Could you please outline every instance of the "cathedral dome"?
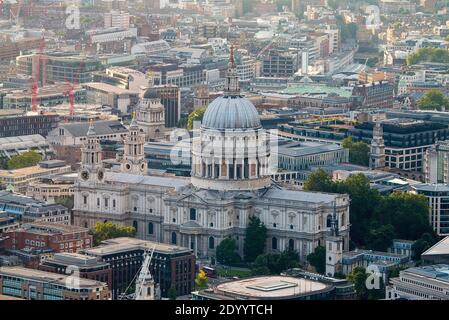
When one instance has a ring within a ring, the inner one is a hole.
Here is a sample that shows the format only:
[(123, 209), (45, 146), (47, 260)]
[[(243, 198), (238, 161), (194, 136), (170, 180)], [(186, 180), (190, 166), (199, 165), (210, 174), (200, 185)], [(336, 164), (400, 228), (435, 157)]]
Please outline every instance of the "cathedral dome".
[(254, 105), (246, 98), (239, 96), (223, 96), (215, 99), (207, 108), (203, 118), (202, 124), (203, 128), (222, 130), (225, 129), (246, 129), (250, 128), (254, 129), (262, 127), (261, 126), (259, 115)]

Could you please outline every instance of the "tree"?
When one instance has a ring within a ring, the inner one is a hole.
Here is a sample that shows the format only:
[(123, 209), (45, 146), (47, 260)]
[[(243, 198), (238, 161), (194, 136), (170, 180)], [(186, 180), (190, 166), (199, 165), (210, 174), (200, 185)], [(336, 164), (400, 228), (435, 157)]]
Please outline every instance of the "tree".
[(264, 252), (266, 244), (267, 233), (267, 229), (265, 225), (261, 222), (259, 218), (255, 216), (250, 216), (248, 225), (246, 229), (245, 235), (244, 248), (245, 261), (249, 262), (253, 262), (256, 258), (256, 257)]
[(310, 174), (304, 184), (304, 190), (310, 191), (331, 192), (334, 188), (334, 183), (333, 183), (331, 175), (322, 169), (318, 169)]
[(441, 91), (437, 90), (430, 90), (422, 97), (418, 100), (417, 107), (422, 110), (436, 110), (440, 111), (449, 110), (449, 100)]
[(346, 137), (342, 142), (342, 146), (345, 148), (349, 149), (349, 162), (353, 164), (365, 166), (369, 166), (369, 146), (365, 143), (361, 141), (357, 142), (353, 142), (352, 137)]
[(231, 265), (235, 263), (240, 261), (240, 258), (236, 252), (236, 241), (232, 238), (229, 237), (221, 241), (219, 245), (216, 248), (216, 255), (217, 261), (223, 264), (227, 265)]
[(316, 272), (320, 274), (324, 274), (325, 272), (325, 266), (326, 260), (325, 262), (326, 251), (325, 247), (321, 246), (317, 246), (314, 251), (307, 256), (307, 261), (315, 268)]
[(415, 260), (421, 260), (421, 254), (427, 250), (437, 242), (437, 240), (435, 236), (430, 233), (424, 233), (412, 246), (412, 253), (413, 251), (412, 259)]
[(372, 228), (369, 232), (367, 238), (367, 245), (371, 250), (380, 251), (386, 251), (390, 247), (395, 236), (394, 227), (390, 224), (384, 225), (377, 228)]
[(175, 287), (170, 287), (167, 293), (167, 298), (168, 296), (169, 300), (176, 300), (177, 296), (177, 291)]
[(187, 124), (188, 122), (188, 129), (191, 130), (193, 129), (194, 122), (197, 121), (202, 121), (206, 108), (199, 108), (189, 114)]
[(120, 226), (115, 224), (111, 222), (98, 222), (95, 226), (90, 232), (93, 237), (94, 246), (99, 245), (102, 241), (115, 238), (122, 237), (134, 237), (136, 232), (135, 227), (125, 226)]
[(253, 275), (260, 275), (279, 274), (285, 270), (293, 268), (298, 267), (299, 263), (298, 264), (299, 258), (298, 253), (295, 251), (286, 250), (281, 253), (268, 253), (259, 255), (256, 259), (253, 265), (251, 270)]
[(359, 299), (366, 300), (372, 300), (383, 299), (385, 296), (385, 289), (384, 284), (382, 279), (379, 279), (379, 289), (367, 289), (366, 281), (369, 275), (366, 273), (366, 269), (363, 267), (356, 267), (347, 277), (349, 281), (353, 283), (355, 288), (356, 294)]
[(7, 164), (8, 169), (16, 169), (33, 166), (37, 164), (42, 160), (42, 156), (36, 152), (32, 150), (31, 150), (18, 155), (16, 155), (10, 158)]
[(195, 280), (195, 288), (196, 290), (200, 290), (208, 288), (208, 279), (205, 271), (201, 269), (198, 274)]
[(375, 212), (375, 220), (381, 225), (391, 224), (394, 228), (396, 235), (399, 239), (415, 240), (420, 238), (425, 233), (433, 234), (433, 231), (428, 221), (428, 203), (426, 198), (422, 195), (403, 192), (394, 192), (389, 195), (383, 197), (377, 206)]
[(365, 268), (361, 267), (357, 267), (353, 269), (353, 271), (349, 274), (348, 275), (348, 280), (353, 283), (355, 288), (356, 294), (359, 299), (367, 299), (368, 297), (368, 290), (366, 286), (366, 282), (367, 276)]

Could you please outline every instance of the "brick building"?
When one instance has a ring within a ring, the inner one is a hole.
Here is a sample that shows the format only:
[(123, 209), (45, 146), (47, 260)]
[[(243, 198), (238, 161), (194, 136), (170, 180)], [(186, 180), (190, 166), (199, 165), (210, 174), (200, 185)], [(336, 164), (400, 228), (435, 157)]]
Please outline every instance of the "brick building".
[(44, 222), (41, 221), (32, 223), (24, 224), (18, 229), (3, 234), (7, 237), (3, 244), (5, 250), (20, 250), (26, 248), (38, 249), (49, 248), (56, 252), (76, 252), (82, 249), (91, 248), (93, 239), (93, 237), (88, 234), (89, 229), (81, 227)]
[(178, 296), (190, 294), (194, 288), (195, 266), (195, 257), (192, 250), (182, 247), (155, 242), (130, 238), (117, 238), (105, 241), (99, 246), (91, 249), (83, 250), (87, 255), (99, 258), (103, 261), (110, 263), (112, 271), (112, 284), (110, 288), (112, 293), (112, 298), (115, 299), (123, 293), (133, 281), (135, 276), (140, 270), (143, 260), (143, 254), (145, 250), (154, 250), (150, 268), (155, 282), (159, 284), (162, 297), (167, 297), (168, 291), (171, 287), (175, 288)]

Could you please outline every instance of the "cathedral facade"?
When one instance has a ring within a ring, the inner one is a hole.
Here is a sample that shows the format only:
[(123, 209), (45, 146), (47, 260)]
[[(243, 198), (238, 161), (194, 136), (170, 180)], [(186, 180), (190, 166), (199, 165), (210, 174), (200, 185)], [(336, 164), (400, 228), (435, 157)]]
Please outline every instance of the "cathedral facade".
[(193, 249), (197, 257), (207, 259), (215, 256), (216, 247), (226, 236), (236, 239), (238, 253), (243, 257), (245, 231), (249, 218), (254, 215), (260, 218), (267, 228), (266, 252), (277, 252), (289, 249), (297, 250), (302, 261), (319, 245), (324, 245), (332, 224), (337, 223), (344, 251), (349, 250), (349, 196), (342, 194), (333, 194), (287, 190), (275, 184), (270, 177), (270, 144), (263, 129), (256, 108), (240, 92), (235, 63), (231, 52), (224, 94), (210, 103), (204, 115), (199, 134), (192, 142), (192, 165), (191, 178), (156, 176), (148, 175), (143, 152), (144, 134), (133, 120), (130, 127), (130, 132), (125, 141), (123, 163), (118, 171), (105, 171), (101, 164), (101, 149), (92, 127), (85, 146), (82, 151), (82, 164), (78, 180), (75, 186), (74, 224), (91, 228), (98, 222), (110, 221), (118, 224), (135, 226), (138, 238), (179, 245)]

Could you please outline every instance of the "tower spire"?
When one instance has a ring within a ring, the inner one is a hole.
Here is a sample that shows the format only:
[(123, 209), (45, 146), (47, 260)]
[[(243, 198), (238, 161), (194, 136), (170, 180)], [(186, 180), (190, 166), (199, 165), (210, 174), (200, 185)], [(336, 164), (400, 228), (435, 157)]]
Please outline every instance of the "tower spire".
[(224, 91), (224, 96), (240, 96), (240, 92), (239, 81), (237, 73), (234, 52), (234, 47), (235, 46), (231, 45), (230, 52), (230, 56), (229, 60), (227, 73), (226, 78), (226, 83)]
[(89, 127), (87, 132), (87, 136), (92, 136), (96, 134), (94, 128), (94, 122), (92, 118), (90, 118), (89, 121)]

